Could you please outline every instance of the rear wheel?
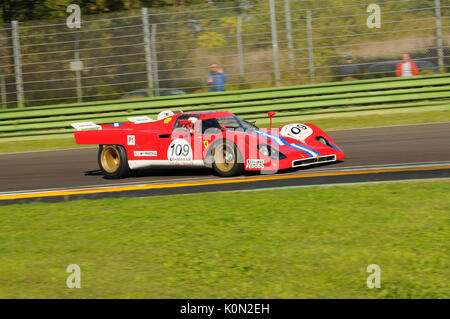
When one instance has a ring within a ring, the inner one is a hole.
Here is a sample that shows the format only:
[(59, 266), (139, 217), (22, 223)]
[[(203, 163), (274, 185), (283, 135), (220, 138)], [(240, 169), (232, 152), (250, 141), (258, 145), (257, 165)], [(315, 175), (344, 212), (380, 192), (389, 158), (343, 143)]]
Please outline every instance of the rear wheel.
[(98, 154), (98, 161), (100, 168), (104, 174), (108, 178), (114, 179), (123, 178), (129, 176), (130, 172), (126, 152), (123, 146), (117, 145), (109, 145), (105, 146), (100, 146)]
[(214, 160), (212, 165), (217, 174), (221, 176), (227, 177), (242, 174), (244, 167), (241, 154), (235, 144), (227, 141), (223, 141), (218, 143), (214, 148), (213, 153), (213, 158)]

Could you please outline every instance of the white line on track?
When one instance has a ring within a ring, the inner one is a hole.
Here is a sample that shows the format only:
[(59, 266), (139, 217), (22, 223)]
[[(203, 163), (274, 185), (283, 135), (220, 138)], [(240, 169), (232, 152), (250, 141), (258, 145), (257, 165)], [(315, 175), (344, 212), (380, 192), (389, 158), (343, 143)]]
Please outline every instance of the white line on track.
[(77, 191), (82, 190), (101, 189), (113, 187), (141, 186), (164, 183), (167, 184), (172, 184), (178, 182), (214, 180), (220, 180), (220, 178), (206, 178), (193, 177), (189, 178), (184, 178), (170, 179), (151, 181), (139, 182), (131, 183), (127, 182), (123, 183), (99, 184), (90, 185), (82, 186), (77, 186), (65, 188), (46, 188), (40, 189), (24, 190), (8, 192), (0, 192), (0, 195), (10, 195), (25, 194), (53, 192), (56, 191)]
[[(424, 167), (437, 165), (441, 165), (450, 164), (450, 161), (437, 161), (433, 162), (417, 162), (399, 163), (387, 164), (365, 165), (353, 166), (337, 167), (333, 167), (322, 169), (309, 168), (308, 171), (319, 172), (338, 171), (345, 170), (347, 171), (363, 169), (369, 169), (392, 168), (396, 168), (419, 167)], [(299, 172), (297, 172), (286, 173), (289, 174), (295, 174)]]

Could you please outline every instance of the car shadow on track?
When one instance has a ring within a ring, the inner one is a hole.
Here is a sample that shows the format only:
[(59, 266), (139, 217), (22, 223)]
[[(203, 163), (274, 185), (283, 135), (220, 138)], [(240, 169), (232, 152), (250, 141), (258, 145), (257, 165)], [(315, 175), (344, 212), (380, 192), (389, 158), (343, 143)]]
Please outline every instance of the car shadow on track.
[[(132, 171), (132, 172), (129, 178), (137, 180), (141, 178), (156, 177), (181, 177), (179, 178), (188, 177), (220, 177), (213, 169), (207, 168), (185, 168), (181, 167), (169, 168), (165, 167), (163, 168), (151, 168)], [(312, 167), (316, 168), (328, 166), (341, 162), (341, 160), (333, 163), (322, 163), (309, 166), (285, 169), (281, 171), (262, 173), (258, 171), (245, 171), (240, 177), (249, 177), (263, 175), (288, 174), (302, 171), (306, 171)], [(102, 176), (103, 179), (108, 179), (101, 170), (97, 169), (97, 170), (86, 171), (84, 176)], [(239, 177), (238, 175), (233, 177)]]
[[(195, 177), (210, 176), (214, 176), (214, 172), (212, 169), (204, 168), (151, 168), (149, 169), (144, 169), (136, 170), (132, 171), (128, 178), (137, 179), (141, 178), (156, 177), (165, 177), (163, 176), (172, 177)], [(86, 176), (102, 176), (103, 179), (108, 179), (100, 169), (95, 170), (85, 171), (84, 174)]]
[(308, 172), (307, 171), (312, 169), (313, 168), (317, 169), (318, 168), (323, 168), (328, 166), (332, 167), (336, 165), (337, 164), (344, 162), (340, 160), (337, 161), (333, 162), (322, 163), (318, 163), (313, 165), (300, 167), (293, 168), (289, 168), (279, 172), (280, 173), (294, 173), (302, 171)]

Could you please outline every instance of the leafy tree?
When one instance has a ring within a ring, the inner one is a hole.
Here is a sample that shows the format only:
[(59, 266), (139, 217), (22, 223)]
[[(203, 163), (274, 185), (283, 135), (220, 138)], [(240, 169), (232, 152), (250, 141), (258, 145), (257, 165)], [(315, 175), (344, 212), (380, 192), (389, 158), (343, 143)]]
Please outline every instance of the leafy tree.
[(84, 14), (96, 14), (104, 12), (113, 12), (144, 7), (153, 8), (172, 6), (182, 6), (194, 4), (224, 2), (224, 0), (204, 1), (206, 0), (2, 0), (0, 3), (0, 22), (8, 23), (13, 20), (24, 21), (44, 19), (49, 19), (59, 17), (65, 12), (65, 8), (70, 4), (78, 4)]

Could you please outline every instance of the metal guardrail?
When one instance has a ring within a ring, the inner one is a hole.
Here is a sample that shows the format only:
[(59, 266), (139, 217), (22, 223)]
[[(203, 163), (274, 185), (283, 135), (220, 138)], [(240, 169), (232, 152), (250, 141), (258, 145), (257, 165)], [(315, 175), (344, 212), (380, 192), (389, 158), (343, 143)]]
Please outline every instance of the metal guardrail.
[(310, 85), (210, 93), (140, 99), (95, 102), (33, 107), (22, 109), (9, 109), (0, 111), (0, 138), (57, 134), (71, 132), (70, 123), (84, 121), (93, 121), (98, 124), (127, 121), (127, 117), (139, 115), (154, 117), (162, 110), (176, 108), (186, 111), (191, 110), (227, 110), (252, 121), (265, 118), (267, 111), (277, 111), (279, 117), (299, 116), (305, 114), (333, 113), (365, 110), (388, 109), (433, 105), (450, 105), (450, 73), (428, 76), (419, 76), (411, 78), (391, 78)]
[(409, 53), (423, 75), (450, 69), (450, 7), (447, 0), (388, 0), (384, 1), (324, 0), (239, 0), (231, 1), (194, 1), (196, 5), (171, 6), (115, 11), (93, 15), (82, 10), (80, 27), (70, 28), (66, 20), (69, 14), (64, 7), (58, 8), (60, 17), (50, 20), (14, 21), (10, 24), (0, 24), (0, 108), (28, 107), (48, 104), (111, 100), (137, 89), (145, 89), (156, 97), (168, 89), (181, 89), (189, 93), (208, 91), (207, 78), (212, 63), (218, 63), (227, 75), (227, 89), (249, 88), (329, 82), (348, 77), (362, 79), (394, 76), (396, 65), (405, 53)]

